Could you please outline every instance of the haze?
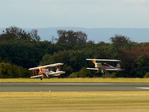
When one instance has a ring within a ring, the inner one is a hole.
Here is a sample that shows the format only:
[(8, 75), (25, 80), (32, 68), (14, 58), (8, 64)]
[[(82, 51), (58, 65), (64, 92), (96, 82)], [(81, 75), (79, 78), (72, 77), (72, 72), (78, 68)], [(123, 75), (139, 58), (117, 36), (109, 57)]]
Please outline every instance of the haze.
[(0, 8), (1, 8), (0, 12), (1, 16), (0, 23), (0, 28), (6, 28), (12, 26), (16, 26), (22, 28), (36, 28), (57, 27), (73, 27), (94, 28), (149, 28), (148, 24), (149, 18), (149, 1), (147, 0), (0, 0)]

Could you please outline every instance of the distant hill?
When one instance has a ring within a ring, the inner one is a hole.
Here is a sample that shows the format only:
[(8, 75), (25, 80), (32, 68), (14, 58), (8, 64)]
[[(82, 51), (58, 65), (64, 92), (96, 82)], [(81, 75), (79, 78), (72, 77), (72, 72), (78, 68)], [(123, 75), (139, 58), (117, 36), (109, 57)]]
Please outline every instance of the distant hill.
[[(58, 37), (57, 32), (57, 30), (66, 30), (81, 31), (87, 34), (88, 36), (88, 40), (91, 40), (97, 43), (98, 42), (103, 41), (109, 43), (110, 41), (110, 37), (112, 37), (116, 35), (122, 35), (130, 38), (132, 40), (130, 41), (140, 42), (138, 43), (143, 42), (149, 42), (149, 28), (88, 28), (72, 27), (51, 27), (47, 28), (34, 28), (38, 30), (38, 34), (40, 35), (42, 41), (45, 40), (51, 41), (52, 40), (52, 36), (54, 36), (56, 38)], [(33, 29), (31, 28), (21, 28), (24, 29), (26, 31), (30, 31)], [(0, 28), (0, 33), (2, 33), (2, 30), (6, 29), (4, 28)]]

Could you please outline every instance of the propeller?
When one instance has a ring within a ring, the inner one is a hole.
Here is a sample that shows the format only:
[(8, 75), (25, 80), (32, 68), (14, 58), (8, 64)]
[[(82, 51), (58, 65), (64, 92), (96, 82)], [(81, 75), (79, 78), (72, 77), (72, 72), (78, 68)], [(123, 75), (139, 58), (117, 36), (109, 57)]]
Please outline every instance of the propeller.
[(92, 61), (95, 65), (96, 61), (96, 60), (92, 60)]
[(42, 65), (38, 65), (39, 70), (38, 74), (43, 74), (42, 71), (42, 67), (39, 67)]
[(92, 60), (92, 64), (93, 62), (95, 66), (95, 68), (99, 68), (99, 66), (96, 62), (96, 60)]
[(98, 68), (97, 73), (102, 72), (100, 73), (104, 73), (102, 69), (100, 68), (99, 63), (98, 65), (95, 58), (93, 61), (92, 59), (92, 63), (94, 63), (96, 69), (97, 68)]

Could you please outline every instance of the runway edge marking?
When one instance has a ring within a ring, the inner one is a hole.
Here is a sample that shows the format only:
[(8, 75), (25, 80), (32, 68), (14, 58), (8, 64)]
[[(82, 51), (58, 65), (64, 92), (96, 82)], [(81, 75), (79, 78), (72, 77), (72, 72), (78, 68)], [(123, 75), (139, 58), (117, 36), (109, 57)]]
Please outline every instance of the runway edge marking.
[(137, 87), (135, 88), (142, 89), (149, 89), (149, 87)]

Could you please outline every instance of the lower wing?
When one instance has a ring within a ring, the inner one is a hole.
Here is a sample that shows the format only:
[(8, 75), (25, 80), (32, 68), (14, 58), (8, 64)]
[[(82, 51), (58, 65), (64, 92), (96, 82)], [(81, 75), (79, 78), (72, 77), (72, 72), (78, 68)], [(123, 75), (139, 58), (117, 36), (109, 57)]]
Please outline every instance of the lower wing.
[(100, 70), (97, 68), (86, 68), (89, 70)]
[(66, 72), (64, 71), (57, 71), (55, 72), (51, 72), (47, 74), (50, 75), (56, 75), (54, 76), (58, 75), (63, 74)]
[(105, 71), (122, 71), (126, 69), (124, 69), (105, 69)]
[(42, 75), (38, 75), (34, 76), (29, 77), (31, 78), (39, 78), (44, 76)]

